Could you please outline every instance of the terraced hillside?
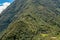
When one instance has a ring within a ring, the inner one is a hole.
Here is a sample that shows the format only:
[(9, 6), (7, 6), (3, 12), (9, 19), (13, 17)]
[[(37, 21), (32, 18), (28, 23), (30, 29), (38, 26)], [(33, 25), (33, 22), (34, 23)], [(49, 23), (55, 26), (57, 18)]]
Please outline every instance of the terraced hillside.
[(3, 11), (0, 17), (0, 33), (1, 31), (0, 35), (2, 32), (1, 38), (0, 36), (0, 40), (60, 40), (60, 1), (58, 0), (15, 0), (7, 9)]

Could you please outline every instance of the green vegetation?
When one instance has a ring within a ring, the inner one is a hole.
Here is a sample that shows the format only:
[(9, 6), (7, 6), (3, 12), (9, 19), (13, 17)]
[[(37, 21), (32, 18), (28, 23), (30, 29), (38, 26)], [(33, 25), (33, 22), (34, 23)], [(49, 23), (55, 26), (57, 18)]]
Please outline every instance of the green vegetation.
[[(60, 1), (58, 0), (15, 0), (3, 13), (2, 15), (1, 13), (0, 22), (1, 20), (0, 27), (7, 27), (5, 28), (1, 28), (3, 29), (1, 33), (0, 34), (2, 34), (0, 38), (0, 40), (60, 40), (60, 10), (59, 12), (60, 9), (58, 9), (60, 4), (59, 3)], [(8, 9), (11, 11), (8, 11), (6, 10)], [(6, 11), (8, 12), (5, 14), (4, 14)], [(3, 24), (5, 25), (2, 25)]]

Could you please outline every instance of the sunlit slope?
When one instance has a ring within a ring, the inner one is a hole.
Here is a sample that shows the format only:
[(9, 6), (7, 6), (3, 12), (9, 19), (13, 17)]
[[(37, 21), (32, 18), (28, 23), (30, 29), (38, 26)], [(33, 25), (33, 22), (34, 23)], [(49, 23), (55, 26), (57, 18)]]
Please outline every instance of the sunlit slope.
[[(8, 26), (5, 27), (8, 27), (3, 33), (2, 37), (0, 38), (0, 40), (60, 40), (60, 11), (59, 11), (60, 9), (59, 9), (59, 3), (60, 1), (59, 0), (51, 0), (49, 1), (49, 0), (46, 0), (44, 1), (44, 0), (16, 0), (15, 3), (18, 4), (16, 8), (13, 8), (14, 10), (13, 11), (11, 10), (9, 13), (12, 11), (12, 12), (14, 11), (15, 12), (15, 16), (13, 12), (11, 15), (14, 15), (13, 17), (11, 16), (11, 19), (8, 20), (13, 20), (8, 24)], [(14, 11), (15, 9), (18, 9), (18, 10)], [(21, 4), (19, 4), (20, 2)], [(5, 20), (6, 21), (7, 19)], [(21, 5), (19, 6), (19, 5)], [(18, 10), (20, 10), (18, 11)], [(52, 3), (52, 4), (51, 4)], [(57, 5), (58, 4), (58, 5)], [(13, 6), (14, 6), (14, 5)], [(7, 12), (8, 12), (8, 11)], [(5, 15), (5, 14), (4, 14)], [(2, 17), (2, 16), (1, 16)], [(8, 22), (9, 22), (9, 21)], [(6, 22), (7, 23), (7, 22)], [(4, 27), (4, 26), (3, 27)]]

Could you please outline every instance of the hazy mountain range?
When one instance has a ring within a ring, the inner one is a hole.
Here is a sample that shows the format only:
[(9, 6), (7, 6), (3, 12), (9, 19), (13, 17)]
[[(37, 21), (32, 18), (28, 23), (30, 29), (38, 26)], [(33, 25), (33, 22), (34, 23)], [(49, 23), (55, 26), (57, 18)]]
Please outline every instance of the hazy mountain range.
[(0, 40), (60, 40), (60, 0), (15, 0), (12, 4), (3, 11), (0, 16)]

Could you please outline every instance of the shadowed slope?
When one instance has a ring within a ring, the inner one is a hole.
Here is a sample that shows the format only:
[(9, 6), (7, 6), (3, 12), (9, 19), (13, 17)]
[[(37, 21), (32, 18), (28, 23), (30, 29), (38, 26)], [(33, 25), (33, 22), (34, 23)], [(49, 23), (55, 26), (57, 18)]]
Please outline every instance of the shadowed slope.
[[(59, 11), (59, 3), (60, 3), (60, 1), (59, 0), (17, 0), (15, 2), (16, 3), (16, 8), (15, 9), (13, 8), (14, 10), (13, 11), (12, 10), (10, 12), (7, 11), (9, 13), (13, 12), (11, 15), (14, 15), (13, 17), (12, 16), (10, 16), (12, 18), (8, 20), (12, 20), (8, 25), (8, 26), (5, 27), (9, 27), (6, 29), (3, 35), (2, 35), (1, 40), (48, 40), (49, 39), (49, 40), (54, 40), (55, 39), (55, 40), (60, 40), (60, 38), (59, 38), (60, 36), (59, 35), (60, 35), (60, 25), (59, 25), (60, 24), (60, 11)], [(14, 15), (14, 13), (16, 14)], [(8, 18), (5, 21), (7, 20)], [(4, 22), (4, 21), (1, 21)], [(5, 25), (6, 25), (6, 22)], [(19, 3), (21, 3), (19, 4)], [(13, 5), (13, 6), (15, 6)], [(15, 9), (17, 9), (15, 10)], [(17, 3), (18, 2), (18, 3)], [(52, 4), (51, 4), (52, 3)], [(18, 5), (17, 4), (18, 4)], [(58, 4), (58, 5), (57, 5)], [(5, 14), (4, 15), (5, 15)], [(1, 16), (2, 17), (2, 16)], [(9, 22), (9, 21), (8, 22)], [(3, 27), (4, 27), (4, 26)]]

